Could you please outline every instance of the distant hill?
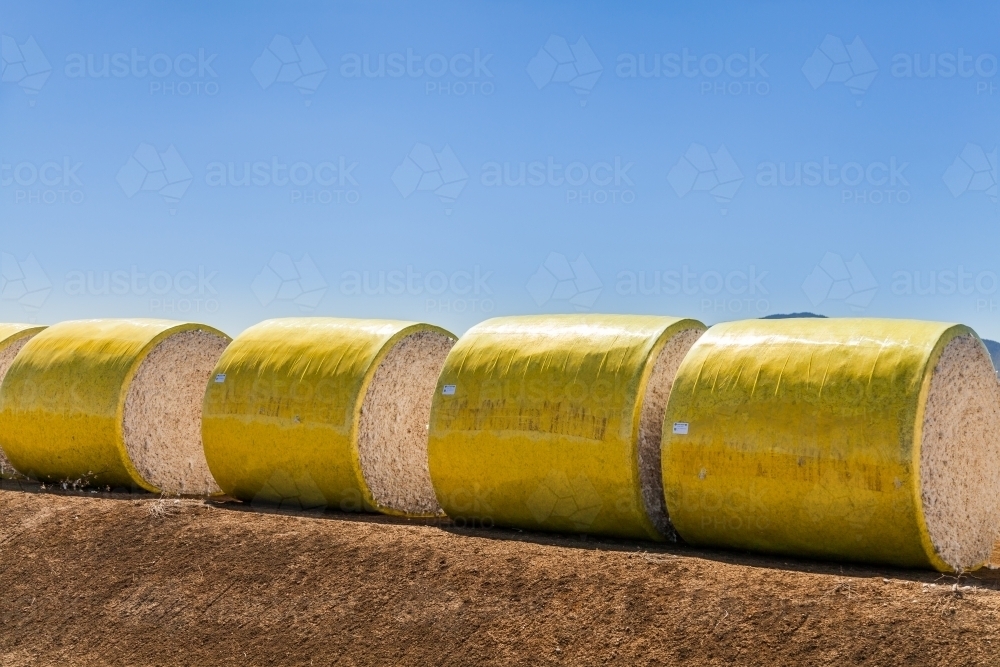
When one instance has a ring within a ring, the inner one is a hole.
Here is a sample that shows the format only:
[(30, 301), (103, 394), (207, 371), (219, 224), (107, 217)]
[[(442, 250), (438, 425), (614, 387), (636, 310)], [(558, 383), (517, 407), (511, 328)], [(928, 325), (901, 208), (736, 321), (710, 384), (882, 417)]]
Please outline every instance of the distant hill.
[(826, 316), (809, 312), (797, 312), (799, 313), (781, 314), (773, 314), (762, 317), (761, 319), (778, 319), (801, 318), (826, 318)]

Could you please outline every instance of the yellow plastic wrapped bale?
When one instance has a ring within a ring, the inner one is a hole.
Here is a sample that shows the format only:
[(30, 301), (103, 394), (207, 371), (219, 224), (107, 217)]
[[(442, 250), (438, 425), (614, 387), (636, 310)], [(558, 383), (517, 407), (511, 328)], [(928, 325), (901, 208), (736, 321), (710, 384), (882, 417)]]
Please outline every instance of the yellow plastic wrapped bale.
[(438, 499), (451, 518), (516, 527), (661, 540), (673, 536), (663, 502), (659, 460), (662, 416), (675, 372), (683, 356), (705, 328), (699, 321), (671, 317), (585, 314), (493, 318), (474, 327), (461, 338), (448, 357), (434, 396), (429, 441), (430, 473)]
[(884, 319), (791, 319), (730, 322), (712, 327), (691, 350), (678, 371), (664, 422), (662, 466), (666, 501), (675, 529), (690, 543), (826, 558), (876, 562), (951, 571), (976, 568), (988, 558), (1000, 521), (1000, 390), (986, 347), (971, 329), (956, 324)]
[[(45, 326), (29, 324), (11, 323), (0, 323), (0, 383), (1, 383), (20, 349), (35, 335), (43, 330)], [(2, 450), (2, 443), (0, 443), (0, 479), (19, 479), (24, 477), (15, 471)]]
[(426, 517), (440, 515), (427, 470), (427, 428), (431, 399), (441, 366), (456, 338), (451, 333), (429, 324), (373, 319), (316, 318), (278, 318), (257, 324), (239, 335), (219, 361), (204, 399), (203, 436), (208, 464), (225, 493), (248, 502), (266, 502), (294, 508), (333, 508), (352, 511), (376, 511), (401, 516)]
[(42, 481), (121, 487), (173, 494), (202, 495), (219, 492), (206, 464), (200, 438), (201, 403), (210, 372), (230, 339), (225, 334), (205, 325), (154, 319), (64, 321), (37, 334), (20, 350), (0, 387), (0, 442), (17, 472)]

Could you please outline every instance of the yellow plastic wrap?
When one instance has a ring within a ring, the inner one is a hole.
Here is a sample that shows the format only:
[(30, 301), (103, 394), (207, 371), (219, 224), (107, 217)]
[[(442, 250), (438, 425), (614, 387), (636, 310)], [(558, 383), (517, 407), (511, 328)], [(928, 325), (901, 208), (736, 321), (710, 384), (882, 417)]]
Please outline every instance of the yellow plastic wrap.
[(176, 333), (198, 329), (226, 338), (225, 334), (205, 325), (156, 319), (65, 321), (49, 327), (30, 340), (19, 353), (0, 387), (0, 443), (17, 471), (42, 481), (56, 482), (80, 480), (94, 485), (145, 489), (153, 493), (160, 491), (141, 476), (130, 460), (125, 446), (122, 423), (125, 400), (130, 381), (145, 358), (161, 340)]
[(240, 334), (221, 357), (205, 396), (202, 430), (208, 464), (221, 488), (234, 498), (307, 508), (329, 507), (349, 511), (378, 511), (390, 514), (404, 514), (377, 502), (365, 480), (359, 459), (358, 427), (366, 391), (380, 363), (400, 339), (421, 332), (434, 332), (453, 340), (453, 334), (429, 324), (387, 320), (314, 317), (273, 319), (257, 324)]
[[(644, 509), (638, 464), (640, 413), (647, 384), (660, 351), (674, 335), (687, 330), (703, 331), (705, 326), (695, 320), (653, 316), (584, 314), (493, 318), (470, 329), (451, 351), (437, 385), (430, 424), (429, 455), (431, 478), (440, 504), (451, 518), (524, 528), (611, 535), (637, 538), (664, 539)], [(656, 466), (656, 493), (660, 493)]]
[(0, 323), (0, 350), (6, 349), (10, 345), (22, 339), (27, 336), (33, 336), (46, 328), (46, 325), (41, 325), (18, 323)]
[[(20, 323), (0, 323), (0, 380), (5, 375), (14, 357), (26, 340), (43, 330), (46, 326)], [(22, 477), (14, 471), (2, 450), (2, 442), (0, 442), (0, 479), (18, 479)]]
[(974, 333), (962, 325), (902, 320), (858, 319), (785, 319), (729, 322), (712, 327), (692, 348), (679, 369), (664, 420), (662, 465), (665, 495), (672, 524), (685, 541), (695, 544), (950, 570), (935, 551), (928, 534), (920, 493), (920, 446), (924, 404), (933, 369), (945, 346), (956, 336)]

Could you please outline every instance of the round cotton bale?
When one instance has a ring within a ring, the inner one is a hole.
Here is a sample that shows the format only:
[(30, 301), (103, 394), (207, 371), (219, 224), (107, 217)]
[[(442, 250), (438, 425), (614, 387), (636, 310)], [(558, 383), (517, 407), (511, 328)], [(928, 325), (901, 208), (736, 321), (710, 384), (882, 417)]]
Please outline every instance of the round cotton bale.
[(45, 482), (141, 489), (155, 493), (205, 495), (219, 492), (205, 461), (200, 434), (201, 405), (209, 375), (230, 338), (206, 325), (155, 319), (99, 319), (65, 322), (48, 327), (25, 344), (11, 366), (0, 389), (0, 441), (16, 471)]
[(429, 439), (430, 473), (438, 499), (447, 514), (457, 520), (514, 527), (662, 540), (673, 536), (664, 504), (659, 463), (662, 417), (678, 365), (705, 328), (699, 321), (671, 317), (585, 314), (493, 318), (468, 330), (449, 354), (435, 392)]
[(248, 502), (260, 501), (293, 508), (331, 508), (352, 511), (377, 511), (398, 516), (429, 517), (441, 515), (427, 471), (427, 430), (431, 401), (439, 371), (456, 338), (451, 333), (429, 324), (373, 319), (316, 318), (278, 318), (257, 324), (239, 335), (220, 359), (205, 396), (202, 428), (208, 464), (225, 493)]
[(956, 324), (886, 319), (790, 319), (731, 322), (714, 326), (695, 345), (679, 368), (664, 420), (662, 466), (667, 505), (675, 528), (688, 543), (833, 559), (863, 561), (954, 571), (973, 569), (988, 559), (1000, 522), (1000, 389), (987, 350), (972, 329)]
[[(30, 339), (46, 327), (30, 324), (8, 323), (0, 323), (0, 384), (6, 375), (17, 354)], [(17, 473), (4, 453), (0, 442), (0, 479), (23, 479), (23, 476)]]

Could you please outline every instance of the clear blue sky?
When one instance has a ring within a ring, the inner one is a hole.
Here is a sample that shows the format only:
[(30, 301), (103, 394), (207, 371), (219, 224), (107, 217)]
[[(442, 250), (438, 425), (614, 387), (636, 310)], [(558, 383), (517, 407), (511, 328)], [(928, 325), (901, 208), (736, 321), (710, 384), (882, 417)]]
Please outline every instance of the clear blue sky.
[(459, 333), (490, 315), (578, 311), (683, 314), (711, 322), (793, 311), (967, 322), (986, 337), (1000, 337), (1000, 272), (996, 153), (1000, 132), (1000, 4), (913, 3), (610, 3), (105, 3), (4, 2), (0, 13), (3, 65), (0, 101), (1, 320), (49, 322), (94, 316), (163, 316), (207, 321), (234, 334), (261, 319), (299, 314), (387, 317), (433, 321)]

